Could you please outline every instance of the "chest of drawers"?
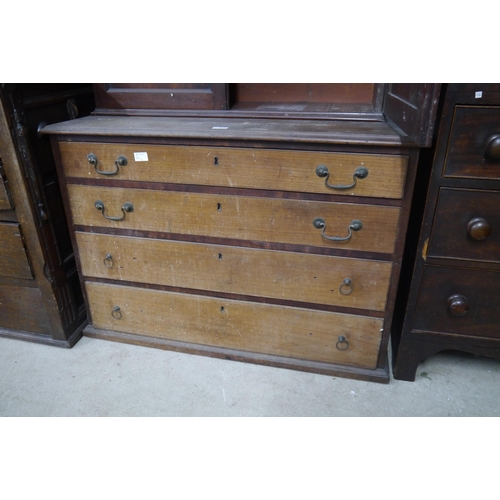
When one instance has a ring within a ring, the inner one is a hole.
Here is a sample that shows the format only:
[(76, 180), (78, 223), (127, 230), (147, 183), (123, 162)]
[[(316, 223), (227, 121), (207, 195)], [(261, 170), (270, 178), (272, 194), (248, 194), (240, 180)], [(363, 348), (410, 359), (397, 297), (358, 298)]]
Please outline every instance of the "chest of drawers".
[(51, 135), (90, 319), (84, 334), (94, 337), (333, 375), (388, 382), (387, 347), (418, 153), (415, 143), (381, 121), (366, 122), (224, 117), (95, 116), (47, 127), (43, 132)]
[(500, 86), (496, 84), (465, 84), (449, 86), (445, 97), (424, 216), (412, 278), (399, 288), (402, 299), (398, 310), (404, 311), (403, 303), (408, 296), (406, 315), (396, 318), (394, 332), (395, 355), (394, 374), (397, 379), (413, 381), (419, 363), (424, 359), (442, 350), (457, 350), (500, 358), (500, 308), (499, 304), (500, 268)]

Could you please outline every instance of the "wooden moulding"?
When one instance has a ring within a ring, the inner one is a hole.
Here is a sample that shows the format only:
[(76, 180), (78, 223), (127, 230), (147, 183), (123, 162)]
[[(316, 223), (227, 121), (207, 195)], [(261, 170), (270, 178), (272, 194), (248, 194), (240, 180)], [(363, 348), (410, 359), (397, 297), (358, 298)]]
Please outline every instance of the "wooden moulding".
[(83, 334), (87, 337), (166, 350), (223, 359), (233, 361), (246, 362), (255, 364), (295, 370), (337, 377), (341, 377), (387, 384), (390, 380), (387, 366), (374, 369), (369, 369), (325, 363), (268, 355), (252, 352), (244, 352), (237, 350), (158, 338), (99, 329), (89, 325), (85, 329)]
[(405, 136), (397, 132), (386, 123), (382, 122), (350, 121), (294, 120), (286, 119), (282, 120), (223, 118), (156, 117), (100, 116), (91, 116), (51, 125), (42, 129), (41, 134), (57, 134), (62, 136), (78, 135), (80, 141), (86, 137), (109, 136), (120, 137), (122, 142), (127, 142), (131, 139), (135, 143), (147, 138), (179, 140), (195, 139), (199, 141), (206, 139), (213, 141), (262, 141), (266, 143), (277, 142), (331, 145), (383, 146), (400, 147), (415, 147), (415, 143)]

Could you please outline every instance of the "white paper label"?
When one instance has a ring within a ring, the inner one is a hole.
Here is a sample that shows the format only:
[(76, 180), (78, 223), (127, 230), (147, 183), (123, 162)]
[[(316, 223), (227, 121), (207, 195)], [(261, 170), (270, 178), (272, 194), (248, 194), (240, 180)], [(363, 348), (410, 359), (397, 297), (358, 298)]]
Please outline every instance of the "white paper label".
[(147, 152), (134, 152), (134, 160), (137, 162), (144, 161), (148, 161), (148, 156)]
[(482, 91), (476, 91), (475, 94), (475, 98), (482, 98)]

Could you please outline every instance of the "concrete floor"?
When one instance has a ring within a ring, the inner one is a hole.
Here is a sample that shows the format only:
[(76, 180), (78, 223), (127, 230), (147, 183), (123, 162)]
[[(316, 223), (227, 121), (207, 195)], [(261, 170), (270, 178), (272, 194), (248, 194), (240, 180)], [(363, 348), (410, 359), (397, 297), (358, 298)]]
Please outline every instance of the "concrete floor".
[(0, 338), (0, 416), (55, 417), (119, 416), (282, 417), (288, 416), (341, 417), (370, 416), (405, 417), (500, 416), (500, 361), (456, 352), (439, 353), (420, 364), (415, 382), (391, 381), (389, 385), (345, 379), (166, 351), (99, 340), (82, 338), (73, 349), (63, 349), (15, 340)]

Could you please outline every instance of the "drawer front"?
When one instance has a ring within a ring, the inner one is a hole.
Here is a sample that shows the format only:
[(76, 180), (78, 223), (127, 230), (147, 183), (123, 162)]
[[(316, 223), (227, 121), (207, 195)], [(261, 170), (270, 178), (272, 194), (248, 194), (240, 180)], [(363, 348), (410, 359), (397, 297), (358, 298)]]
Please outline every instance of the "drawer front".
[(40, 290), (37, 288), (6, 285), (0, 283), (0, 327), (16, 330), (38, 333), (50, 334), (50, 327), (44, 307)]
[(318, 255), (182, 242), (125, 237), (76, 232), (79, 251), (83, 276), (123, 280), (201, 290), (208, 290), (253, 296), (383, 311), (385, 307), (392, 266), (390, 262), (385, 262)]
[[(173, 340), (287, 357), (371, 368), (375, 368), (380, 344), (383, 323), (381, 319), (245, 302), (113, 285), (108, 285), (86, 282), (86, 288), (90, 305), (92, 324), (97, 328)], [(345, 341), (339, 343), (339, 337), (345, 337)]]
[(426, 266), (420, 286), (413, 326), (414, 330), (430, 332), (437, 332), (470, 336), (500, 338), (500, 304), (499, 300), (500, 280), (500, 272), (460, 269), (430, 266)]
[[(327, 153), (257, 149), (171, 146), (103, 144), (59, 142), (60, 150), (65, 172), (68, 177), (76, 177), (142, 181), (258, 189), (392, 198), (399, 199), (403, 196), (408, 158), (404, 156)], [(319, 177), (315, 171), (320, 164), (328, 169), (329, 177)], [(360, 167), (366, 169), (367, 177), (353, 175)], [(88, 154), (94, 155), (98, 162), (88, 163)], [(333, 187), (327, 187), (325, 180)], [(124, 160), (117, 160), (126, 157), (126, 166)]]
[(500, 179), (500, 107), (488, 107), (456, 106), (454, 115), (447, 156), (444, 168), (444, 175), (450, 177)]
[[(68, 189), (74, 225), (109, 227), (163, 232), (175, 234), (192, 235), (315, 246), (331, 248), (342, 248), (393, 254), (396, 238), (400, 209), (395, 207), (250, 197), (134, 189), (108, 188), (69, 184)], [(356, 231), (349, 228), (354, 220), (362, 221), (362, 228)], [(322, 236), (323, 231), (327, 237), (350, 238), (344, 241), (331, 241)], [(312, 224), (316, 218), (324, 219), (324, 227), (318, 227)], [(103, 216), (124, 217), (119, 221), (110, 221)], [(126, 212), (127, 202), (133, 206), (133, 211)], [(96, 201), (102, 201), (101, 209), (96, 209)]]
[(32, 279), (33, 277), (27, 257), (22, 239), (19, 225), (12, 223), (0, 223), (0, 276), (25, 279)]
[(500, 262), (500, 193), (491, 191), (465, 190), (442, 188), (439, 195), (435, 217), (429, 244), (428, 257), (450, 258), (492, 262)]

